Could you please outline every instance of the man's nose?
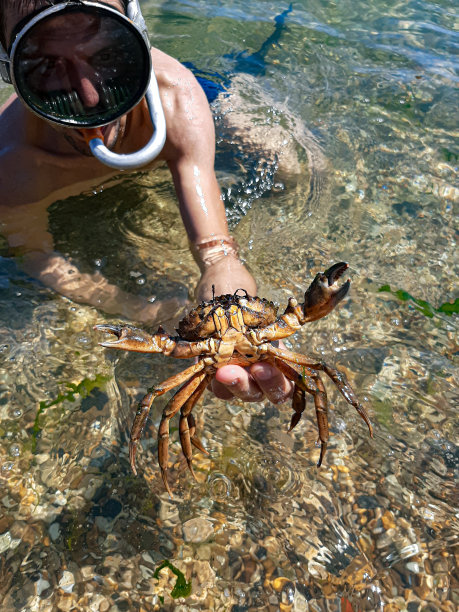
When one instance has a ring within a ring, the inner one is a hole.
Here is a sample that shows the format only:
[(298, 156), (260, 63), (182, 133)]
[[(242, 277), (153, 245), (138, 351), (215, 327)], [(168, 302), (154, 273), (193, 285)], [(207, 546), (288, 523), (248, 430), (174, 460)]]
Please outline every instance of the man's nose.
[(75, 59), (73, 63), (72, 85), (77, 92), (84, 107), (95, 107), (99, 102), (99, 94), (95, 85), (97, 82), (96, 74), (92, 67), (88, 63), (83, 60)]

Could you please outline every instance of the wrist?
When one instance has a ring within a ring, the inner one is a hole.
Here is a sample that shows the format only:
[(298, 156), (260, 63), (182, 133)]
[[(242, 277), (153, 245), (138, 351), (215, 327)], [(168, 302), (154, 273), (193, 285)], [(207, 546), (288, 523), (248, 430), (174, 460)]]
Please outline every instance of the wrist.
[(213, 235), (194, 242), (190, 242), (190, 249), (202, 273), (206, 269), (220, 261), (224, 258), (229, 257), (239, 259), (238, 252), (238, 246), (236, 241), (231, 235)]

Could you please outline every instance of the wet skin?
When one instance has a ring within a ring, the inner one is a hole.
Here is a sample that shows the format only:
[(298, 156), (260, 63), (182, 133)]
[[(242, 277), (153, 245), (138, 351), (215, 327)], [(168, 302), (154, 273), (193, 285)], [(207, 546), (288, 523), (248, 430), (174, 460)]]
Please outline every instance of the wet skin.
[[(52, 237), (48, 232), (47, 207), (58, 199), (78, 194), (99, 181), (117, 174), (90, 156), (83, 132), (49, 123), (33, 114), (13, 94), (0, 111), (0, 190), (4, 195), (0, 208), (0, 221), (11, 248), (20, 250), (24, 257), (24, 266), (28, 272), (58, 292), (70, 298), (140, 322), (161, 322), (174, 305), (153, 304), (123, 292), (100, 275), (83, 274), (54, 250)], [(161, 94), (167, 127), (167, 140), (158, 160), (166, 161), (172, 175), (185, 228), (190, 242), (198, 242), (216, 235), (229, 235), (220, 191), (214, 171), (215, 137), (212, 117), (204, 93), (190, 72), (175, 60), (157, 49), (152, 49), (152, 59)], [(211, 386), (216, 396), (226, 400), (234, 396), (246, 401), (259, 401), (264, 396), (276, 404), (291, 396), (293, 385), (272, 365), (259, 363), (247, 368), (231, 365), (220, 368)], [(210, 298), (213, 284), (217, 294), (230, 293), (241, 287), (253, 295), (257, 293), (255, 280), (236, 256), (228, 254), (209, 267), (202, 266), (202, 276), (197, 289), (197, 301)], [(133, 111), (103, 129), (106, 145), (119, 153), (135, 152), (151, 138), (152, 129), (145, 103), (141, 102)], [(29, 6), (11, 1), (6, 8), (5, 20), (7, 40), (11, 35), (13, 28), (30, 10)], [(89, 81), (80, 66), (81, 82), (77, 87), (88, 103), (95, 100)], [(121, 2), (108, 1), (115, 9), (122, 10)]]

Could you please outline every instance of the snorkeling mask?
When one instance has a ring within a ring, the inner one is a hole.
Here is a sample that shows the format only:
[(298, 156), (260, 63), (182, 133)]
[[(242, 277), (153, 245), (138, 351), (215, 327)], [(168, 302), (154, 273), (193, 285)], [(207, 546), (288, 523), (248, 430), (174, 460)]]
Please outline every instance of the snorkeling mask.
[[(149, 163), (162, 151), (166, 135), (166, 126), (157, 83), (152, 66), (148, 34), (138, 0), (127, 0), (127, 17), (109, 5), (98, 2), (70, 0), (40, 10), (20, 22), (14, 32), (8, 53), (0, 46), (0, 72), (3, 80), (13, 85), (19, 98), (35, 113), (50, 122), (83, 130), (93, 155), (108, 166), (118, 169), (133, 169)], [(145, 95), (154, 130), (152, 137), (142, 150), (129, 154), (115, 154), (104, 145), (102, 132), (97, 129), (112, 122), (128, 112), (140, 102)]]

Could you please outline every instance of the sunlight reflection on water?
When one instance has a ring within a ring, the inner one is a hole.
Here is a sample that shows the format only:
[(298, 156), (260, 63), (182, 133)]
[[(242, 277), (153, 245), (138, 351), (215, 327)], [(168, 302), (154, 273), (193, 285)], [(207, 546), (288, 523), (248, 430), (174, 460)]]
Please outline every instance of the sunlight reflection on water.
[[(3, 609), (198, 610), (351, 610), (455, 610), (453, 545), (457, 544), (457, 524), (453, 506), (457, 468), (457, 318), (436, 311), (430, 318), (411, 300), (403, 301), (379, 288), (401, 289), (435, 308), (454, 300), (457, 289), (457, 161), (452, 120), (456, 106), (451, 5), (408, 2), (400, 16), (398, 5), (385, 2), (295, 3), (281, 40), (268, 53), (265, 73), (256, 78), (243, 73), (233, 80), (237, 90), (214, 103), (218, 144), (217, 169), (235, 234), (263, 295), (284, 307), (290, 294), (299, 298), (314, 274), (334, 261), (350, 261), (351, 295), (336, 312), (296, 335), (288, 345), (326, 360), (344, 371), (370, 410), (376, 437), (371, 441), (358, 416), (329, 384), (331, 438), (323, 468), (317, 471), (317, 430), (311, 404), (293, 434), (286, 434), (291, 415), (289, 406), (224, 404), (207, 394), (195, 417), (209, 456), (195, 452), (196, 484), (190, 480), (173, 431), (170, 478), (176, 498), (171, 502), (163, 490), (156, 459), (156, 434), (165, 400), (159, 399), (147, 426), (139, 459), (140, 477), (134, 479), (128, 465), (126, 438), (135, 403), (150, 385), (182, 369), (163, 357), (112, 354), (99, 347), (91, 326), (103, 317), (90, 307), (76, 306), (34, 283), (20, 271), (20, 263), (3, 256), (0, 274), (0, 440), (0, 549), (2, 553), (0, 596)], [(78, 198), (55, 204), (49, 214), (56, 247), (89, 271), (100, 270), (126, 290), (164, 297), (190, 291), (199, 278), (181, 227), (170, 180), (162, 170), (152, 177), (142, 173)], [(146, 17), (161, 49), (207, 70), (230, 75), (239, 52), (255, 52), (271, 32), (279, 6), (272, 2), (233, 2), (145, 2)], [(176, 577), (166, 569), (155, 579), (154, 569), (166, 557), (192, 581), (192, 595), (177, 606), (170, 596)]]

